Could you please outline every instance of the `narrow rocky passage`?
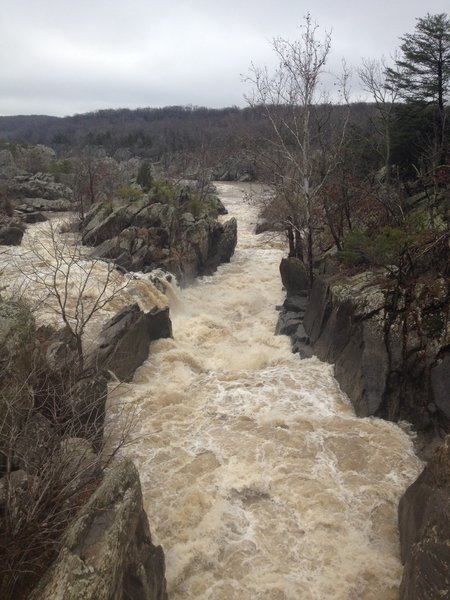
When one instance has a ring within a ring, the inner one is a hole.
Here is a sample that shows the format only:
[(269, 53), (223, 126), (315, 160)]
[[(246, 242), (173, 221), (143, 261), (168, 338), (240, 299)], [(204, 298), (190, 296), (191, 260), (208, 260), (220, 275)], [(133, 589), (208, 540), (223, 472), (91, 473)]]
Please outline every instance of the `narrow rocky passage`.
[(421, 469), (407, 434), (394, 424), (376, 419), (357, 419), (333, 377), (332, 367), (313, 358), (302, 361), (290, 352), (289, 338), (273, 336), (277, 314), (274, 307), (283, 300), (278, 269), (283, 250), (279, 241), (253, 234), (255, 209), (243, 200), (244, 184), (219, 184), (219, 192), (231, 215), (238, 219), (239, 242), (234, 258), (211, 277), (205, 277), (170, 298), (174, 337), (153, 343), (150, 358), (137, 372), (132, 384), (122, 384), (110, 400), (113, 414), (115, 401), (132, 408), (138, 418), (127, 453), (135, 461), (141, 475), (145, 501), (155, 543), (161, 543), (166, 554), (169, 597), (173, 600), (189, 599), (216, 600), (320, 600), (395, 600), (401, 575), (396, 524), (397, 499)]

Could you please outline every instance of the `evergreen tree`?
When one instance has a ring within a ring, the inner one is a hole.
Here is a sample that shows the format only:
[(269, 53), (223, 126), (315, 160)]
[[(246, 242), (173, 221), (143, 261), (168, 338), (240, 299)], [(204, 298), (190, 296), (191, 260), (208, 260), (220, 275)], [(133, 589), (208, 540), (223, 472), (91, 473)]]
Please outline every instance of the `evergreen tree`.
[(446, 102), (450, 86), (450, 21), (445, 13), (435, 15), (428, 14), (423, 18), (418, 18), (415, 32), (401, 37), (402, 43), (400, 47), (401, 55), (396, 61), (396, 69), (387, 68), (387, 77), (391, 85), (398, 88), (400, 96), (407, 101), (411, 101), (425, 105), (434, 105), (435, 123), (434, 148), (435, 157), (441, 164), (445, 162), (447, 153), (446, 134), (445, 130)]

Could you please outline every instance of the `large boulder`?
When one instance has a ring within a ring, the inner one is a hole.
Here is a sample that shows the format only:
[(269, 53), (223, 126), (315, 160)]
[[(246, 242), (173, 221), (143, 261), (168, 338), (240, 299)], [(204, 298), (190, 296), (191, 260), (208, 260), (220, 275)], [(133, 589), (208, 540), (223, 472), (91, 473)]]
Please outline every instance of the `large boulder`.
[(231, 218), (223, 224), (223, 228), (218, 242), (216, 254), (218, 263), (229, 262), (234, 252), (237, 242), (237, 222), (235, 218)]
[(145, 314), (136, 303), (126, 307), (106, 323), (100, 334), (97, 346), (86, 359), (86, 365), (96, 372), (107, 370), (112, 372), (120, 381), (129, 381), (133, 377), (135, 370), (148, 358), (150, 342), (160, 338), (171, 337), (172, 331), (168, 307), (161, 309), (156, 308)]
[(299, 259), (295, 257), (289, 257), (287, 258), (283, 258), (280, 264), (280, 273), (283, 285), (285, 288), (288, 296), (301, 294), (307, 292), (309, 288), (309, 280), (307, 270), (303, 262)]
[(8, 225), (0, 226), (0, 245), (20, 245), (24, 234), (24, 228), (14, 224), (12, 225)]
[(450, 597), (450, 436), (447, 436), (417, 480), (407, 489), (399, 504), (399, 523), (402, 561), (405, 565), (400, 591), (400, 600), (431, 600)]
[(123, 461), (108, 472), (100, 486), (77, 514), (64, 536), (58, 556), (30, 596), (30, 600), (167, 600), (164, 557), (162, 548), (152, 543), (147, 517), (143, 509), (142, 496), (138, 473), (130, 461)]

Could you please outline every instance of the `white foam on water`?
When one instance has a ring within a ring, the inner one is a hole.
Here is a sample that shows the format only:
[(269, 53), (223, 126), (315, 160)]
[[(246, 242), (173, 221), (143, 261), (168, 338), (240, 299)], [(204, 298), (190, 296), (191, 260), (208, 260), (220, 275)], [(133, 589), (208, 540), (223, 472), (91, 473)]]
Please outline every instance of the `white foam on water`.
[[(334, 378), (332, 367), (314, 358), (302, 361), (291, 353), (288, 337), (274, 335), (277, 314), (274, 307), (283, 301), (279, 271), (285, 241), (268, 234), (253, 235), (254, 208), (242, 199), (249, 185), (218, 184), (221, 195), (231, 214), (238, 218), (239, 244), (230, 263), (220, 266), (215, 276), (201, 278), (192, 286), (181, 291), (166, 282), (164, 294), (143, 274), (128, 276), (128, 285), (94, 318), (89, 334), (94, 339), (104, 319), (131, 302), (138, 302), (144, 310), (170, 303), (175, 338), (153, 342), (149, 358), (137, 372), (132, 383), (119, 385), (110, 395), (109, 419), (120, 429), (129, 412), (136, 421), (126, 453), (135, 460), (142, 479), (145, 504), (155, 542), (164, 546), (170, 600), (388, 600), (397, 598), (401, 569), (396, 521), (398, 498), (421, 469), (406, 428), (374, 418), (356, 419), (348, 399), (342, 394)], [(48, 223), (30, 226), (21, 247), (0, 249), (1, 282), (11, 286), (25, 283), (21, 280), (34, 243), (45, 240)], [(87, 294), (95, 297), (104, 280), (107, 264), (96, 262)], [(54, 259), (45, 254), (34, 259), (45, 271), (45, 263)], [(37, 291), (27, 278), (26, 293), (36, 300)], [(39, 313), (43, 323), (54, 313), (49, 309)]]
[(139, 410), (139, 421), (126, 452), (136, 461), (142, 479), (145, 502), (155, 543), (162, 543), (166, 556), (168, 586), (170, 599), (234, 600), (331, 599), (385, 600), (397, 598), (401, 571), (396, 523), (397, 500), (421, 468), (408, 435), (396, 425), (373, 418), (358, 419), (333, 377), (333, 368), (314, 358), (302, 361), (290, 352), (289, 339), (273, 335), (277, 316), (274, 306), (283, 300), (278, 268), (284, 244), (268, 235), (253, 236), (254, 209), (242, 200), (241, 185), (220, 184), (220, 192), (231, 214), (238, 218), (239, 244), (230, 264), (222, 265), (213, 277), (204, 277), (172, 299), (173, 340), (160, 340), (152, 344), (149, 360), (137, 371), (133, 384), (126, 385), (120, 394), (121, 401)]

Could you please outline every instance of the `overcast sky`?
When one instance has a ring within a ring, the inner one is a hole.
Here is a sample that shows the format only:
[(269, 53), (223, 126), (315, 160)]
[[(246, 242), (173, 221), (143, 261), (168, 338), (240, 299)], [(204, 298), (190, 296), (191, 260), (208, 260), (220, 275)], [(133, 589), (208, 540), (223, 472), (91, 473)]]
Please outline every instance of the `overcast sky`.
[[(332, 52), (328, 68), (337, 68), (344, 57), (350, 65), (357, 66), (363, 57), (389, 56), (399, 44), (399, 36), (414, 30), (416, 17), (450, 11), (449, 0), (383, 0), (364, 2), (360, 0), (232, 0), (217, 2), (212, 0), (6, 0), (0, 0), (0, 115), (45, 114), (61, 116), (105, 108), (187, 105), (218, 107), (245, 104), (242, 76), (248, 73), (251, 62), (261, 66), (274, 64), (270, 41), (276, 36), (292, 39), (298, 34), (298, 27), (307, 11), (320, 26), (319, 32), (332, 31)], [(358, 96), (358, 83), (353, 81), (354, 99)]]

